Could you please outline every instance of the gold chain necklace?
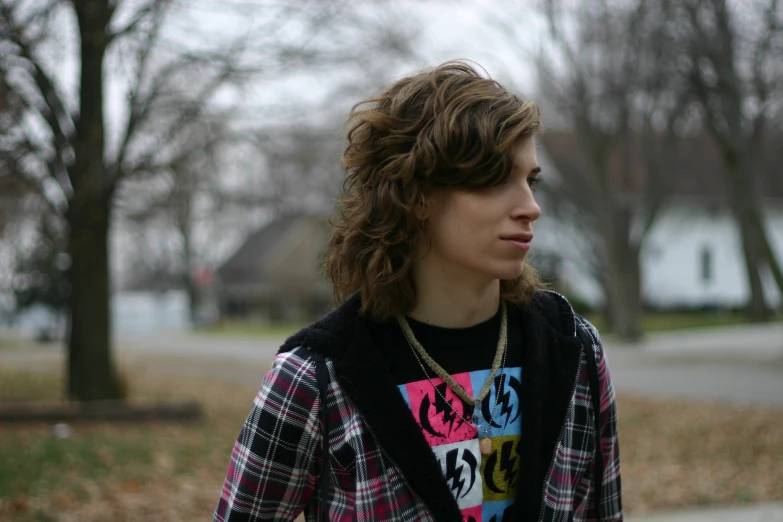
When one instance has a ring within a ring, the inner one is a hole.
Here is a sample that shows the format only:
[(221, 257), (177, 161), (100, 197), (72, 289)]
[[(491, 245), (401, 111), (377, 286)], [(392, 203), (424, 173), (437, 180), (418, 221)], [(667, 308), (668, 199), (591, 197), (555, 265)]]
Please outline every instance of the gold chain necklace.
[[(505, 304), (501, 303), (502, 310), (501, 315), (501, 329), (495, 357), (490, 374), (477, 398), (473, 398), (439, 365), (432, 359), (415, 337), (406, 319), (402, 316), (396, 316), (409, 345), (413, 352), (422, 370), (435, 391), (452, 412), (466, 424), (473, 427), (477, 432), (480, 439), (479, 444), (480, 450), (483, 455), (490, 455), (492, 446), (490, 438), (486, 438), (491, 427), (499, 402), (500, 393), (504, 386), (505, 380), (504, 368), (507, 351), (507, 313)], [(471, 422), (464, 418), (445, 398), (432, 381), (423, 364), (422, 359), (426, 361), (432, 371), (436, 373), (461, 399), (466, 398), (465, 402), (471, 405), (474, 413), (476, 405), (482, 401), (490, 391), (492, 382), (499, 368), (501, 372), (500, 383), (496, 390), (496, 400), (486, 428), (482, 432), (481, 427), (478, 423), (478, 416), (474, 414), (475, 422)]]
[(470, 396), (462, 386), (458, 383), (435, 361), (431, 357), (415, 337), (405, 317), (399, 314), (396, 318), (408, 342), (434, 373), (446, 382), (456, 395), (469, 405), (474, 406), (482, 401), (488, 394), (495, 376), (501, 364), (507, 343), (507, 312), (505, 303), (501, 301), (501, 326), (495, 355), (490, 374), (480, 391), (475, 398)]

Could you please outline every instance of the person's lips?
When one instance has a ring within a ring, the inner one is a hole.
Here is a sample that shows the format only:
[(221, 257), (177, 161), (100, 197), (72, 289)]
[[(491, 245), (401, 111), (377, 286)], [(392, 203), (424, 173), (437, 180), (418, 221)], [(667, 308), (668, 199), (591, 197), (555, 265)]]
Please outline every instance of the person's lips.
[(529, 250), (530, 248), (533, 237), (533, 234), (516, 234), (510, 235), (501, 236), (501, 240), (513, 247), (522, 250)]

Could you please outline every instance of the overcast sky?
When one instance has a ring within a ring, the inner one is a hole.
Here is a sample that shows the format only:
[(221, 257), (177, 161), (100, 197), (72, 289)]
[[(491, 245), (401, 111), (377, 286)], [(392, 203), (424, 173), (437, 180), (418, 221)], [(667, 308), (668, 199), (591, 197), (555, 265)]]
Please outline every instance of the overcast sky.
[[(387, 82), (410, 72), (451, 59), (470, 59), (485, 67), (491, 75), (530, 96), (534, 96), (533, 70), (527, 57), (539, 40), (542, 26), (532, 8), (534, 0), (520, 0), (513, 2), (494, 0), (435, 1), (389, 0), (399, 18), (414, 35), (415, 56), (404, 62), (388, 62), (388, 70), (382, 67)], [(234, 36), (259, 24), (259, 18), (268, 14), (269, 0), (178, 0), (180, 12), (167, 20), (167, 34), (174, 44), (197, 49), (223, 39), (230, 41)], [(362, 71), (351, 71), (347, 76), (340, 69), (314, 77), (305, 71), (290, 75), (284, 80), (272, 83), (262, 78), (240, 91), (227, 91), (225, 101), (251, 107), (275, 107), (275, 101), (304, 108), (321, 102), (335, 85), (346, 81), (356, 86), (354, 97), (370, 96), (377, 87), (362, 75)], [(71, 9), (64, 9), (55, 26), (58, 34), (47, 44), (42, 60), (53, 72), (61, 91), (72, 107), (76, 107), (78, 80), (78, 42), (76, 38), (76, 22)], [(127, 75), (134, 73), (117, 53), (107, 59), (106, 70), (108, 78), (105, 101), (108, 117), (109, 143), (117, 143), (117, 130), (126, 117)], [(326, 110), (301, 112), (334, 120), (335, 126), (339, 125), (358, 98), (346, 97), (335, 102)], [(115, 22), (122, 27), (131, 17), (141, 0), (123, 0)], [(297, 25), (286, 25), (281, 38), (297, 38)], [(277, 124), (296, 124), (301, 118), (284, 113)], [(45, 0), (31, 0), (27, 5), (32, 9)], [(268, 117), (249, 110), (248, 118)], [(387, 59), (379, 55), (378, 61)]]
[[(541, 40), (543, 26), (534, 9), (536, 0), (501, 1), (497, 0), (426, 0), (388, 0), (399, 20), (414, 34), (415, 56), (405, 63), (389, 63), (386, 81), (426, 66), (432, 66), (449, 59), (463, 58), (473, 60), (486, 68), (491, 75), (528, 96), (535, 97), (535, 79), (528, 55)], [(177, 45), (195, 49), (207, 47), (222, 39), (228, 42), (239, 34), (252, 31), (270, 11), (268, 0), (178, 0), (175, 15), (167, 17), (168, 39)], [(288, 75), (284, 81), (272, 82), (262, 77), (241, 91), (227, 91), (225, 101), (268, 110), (277, 104), (311, 107), (322, 102), (331, 89), (341, 82), (356, 83), (357, 91), (369, 96), (375, 87), (354, 70), (349, 78), (337, 68), (316, 78), (304, 71)], [(71, 9), (63, 10), (57, 24), (58, 34), (47, 47), (43, 61), (56, 70), (57, 83), (63, 88), (65, 96), (75, 106), (78, 81), (77, 43), (75, 37), (75, 22)], [(115, 140), (117, 126), (125, 117), (127, 82), (122, 76), (133, 73), (118, 55), (109, 56), (106, 69), (110, 76), (105, 100), (109, 119), (108, 131), (110, 144)], [(132, 15), (141, 0), (123, 0), (116, 16), (117, 25), (122, 26)], [(298, 38), (296, 22), (288, 22), (279, 33), (281, 38)], [(346, 111), (357, 100), (345, 99), (328, 116), (335, 117), (335, 112)], [(31, 9), (42, 0), (30, 0)], [(290, 116), (285, 112), (280, 123)]]
[[(528, 57), (540, 40), (543, 26), (533, 7), (535, 0), (519, 0), (515, 2), (502, 2), (494, 0), (450, 1), (405, 1), (390, 2), (398, 16), (416, 32), (413, 39), (416, 55), (404, 63), (390, 63), (385, 80), (392, 80), (407, 73), (451, 59), (463, 58), (475, 61), (486, 69), (494, 77), (530, 96), (534, 96), (535, 85), (534, 72)], [(318, 105), (337, 84), (344, 82), (355, 83), (359, 90), (366, 88), (365, 95), (371, 95), (374, 88), (362, 77), (347, 78), (338, 68), (326, 74), (319, 73), (316, 79), (306, 71), (288, 75), (284, 80), (277, 82), (260, 81), (240, 94), (245, 104), (270, 106), (270, 100), (279, 100), (281, 104), (290, 104), (295, 97), (303, 106)], [(215, 8), (221, 0), (189, 0), (186, 9), (193, 21), (211, 31), (214, 39), (241, 31), (236, 25), (236, 17), (215, 15)], [(174, 22), (173, 27), (186, 30), (177, 37), (186, 42), (194, 40), (186, 25)], [(251, 27), (254, 23), (253, 16), (256, 11), (248, 9), (248, 15), (242, 22)], [(253, 4), (254, 0), (222, 0), (227, 4)], [(297, 30), (296, 25), (286, 28), (286, 36), (292, 36)], [(343, 110), (347, 110), (356, 100), (345, 98)], [(498, 28), (505, 27), (505, 32)]]

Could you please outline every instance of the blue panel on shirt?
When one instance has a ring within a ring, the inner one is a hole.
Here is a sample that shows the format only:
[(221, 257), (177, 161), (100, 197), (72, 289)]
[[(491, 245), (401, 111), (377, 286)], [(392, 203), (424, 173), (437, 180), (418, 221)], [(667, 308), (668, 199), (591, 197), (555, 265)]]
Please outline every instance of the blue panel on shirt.
[[(504, 368), (503, 387), (503, 392), (499, 398), (496, 410), (496, 387), (500, 383), (501, 373), (497, 373), (491, 390), (488, 396), (477, 409), (475, 413), (481, 418), (481, 423), (485, 425), (495, 408), (495, 414), (489, 432), (489, 437), (519, 435), (521, 431), (521, 397), (522, 367)], [(489, 369), (470, 372), (471, 383), (475, 394), (479, 392), (490, 373)]]
[(409, 409), (411, 408), (410, 400), (408, 394), (406, 387), (406, 385), (399, 385), (398, 388), (405, 402)]
[(505, 517), (504, 516), (506, 510), (511, 508), (514, 502), (513, 500), (503, 501), (485, 502), (482, 507), (482, 522), (507, 522), (511, 520), (510, 515)]

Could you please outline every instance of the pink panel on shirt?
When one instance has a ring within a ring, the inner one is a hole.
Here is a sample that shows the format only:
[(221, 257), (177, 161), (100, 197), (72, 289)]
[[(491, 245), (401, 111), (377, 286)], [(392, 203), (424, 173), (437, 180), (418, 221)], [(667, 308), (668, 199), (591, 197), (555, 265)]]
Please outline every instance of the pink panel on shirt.
[(463, 518), (463, 522), (482, 522), (482, 504), (474, 507), (461, 510), (461, 513)]
[[(471, 422), (471, 408), (463, 403), (440, 378), (436, 378), (431, 380), (440, 392), (442, 398), (437, 394), (429, 380), (425, 380), (405, 385), (410, 402), (411, 411), (430, 446), (435, 446), (468, 440), (476, 437), (477, 432), (473, 426), (465, 423), (443, 402), (443, 398), (461, 415)], [(473, 396), (473, 392), (469, 373), (453, 374), (452, 378), (464, 388), (469, 395)]]

